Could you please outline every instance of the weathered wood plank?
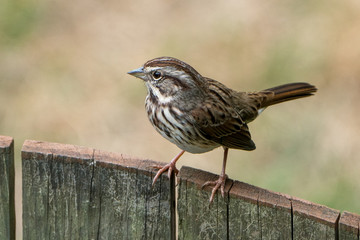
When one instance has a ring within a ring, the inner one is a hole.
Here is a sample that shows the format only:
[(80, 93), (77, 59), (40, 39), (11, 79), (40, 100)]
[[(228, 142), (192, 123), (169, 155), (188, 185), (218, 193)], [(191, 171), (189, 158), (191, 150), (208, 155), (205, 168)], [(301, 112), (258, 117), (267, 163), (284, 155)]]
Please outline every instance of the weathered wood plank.
[[(179, 224), (179, 239), (337, 239), (339, 235), (338, 232), (338, 223), (340, 212), (327, 207), (263, 189), (244, 183), (230, 180), (227, 184), (228, 197), (225, 201), (220, 198), (216, 198), (214, 204), (209, 211), (207, 203), (210, 195), (210, 190), (206, 189), (202, 192), (201, 187), (204, 182), (210, 179), (216, 179), (217, 176), (203, 171), (187, 167), (183, 167), (180, 171), (179, 176), (179, 191), (178, 202)], [(348, 222), (344, 218), (342, 227), (348, 230)], [(352, 222), (353, 233), (355, 233), (356, 224)]]
[(291, 239), (292, 235), (292, 225), (291, 221), (292, 219), (291, 204), (290, 200), (283, 196), (278, 193), (273, 192), (266, 190), (260, 190), (258, 202), (260, 215), (260, 223), (261, 235), (262, 239)]
[(14, 182), (15, 178), (14, 169), (14, 143), (13, 138), (5, 136), (0, 136), (0, 239), (15, 239), (15, 217), (14, 194)]
[(226, 184), (226, 199), (222, 198), (220, 193), (218, 192), (210, 208), (209, 207), (209, 200), (211, 193), (211, 188), (207, 187), (203, 190), (201, 190), (201, 186), (207, 181), (212, 180), (216, 180), (218, 176), (207, 172), (187, 167), (182, 167), (178, 176), (178, 200), (177, 204), (178, 210), (178, 232), (179, 240), (184, 239), (228, 239), (228, 219), (227, 215), (228, 210), (227, 205), (228, 203), (227, 194), (233, 182), (229, 179)]
[(229, 231), (230, 235), (230, 239), (291, 239), (291, 232), (292, 228), (291, 223), (291, 203), (287, 198), (277, 193), (269, 191), (241, 182), (235, 181), (230, 191), (229, 218), (229, 222), (230, 226)]
[(260, 220), (260, 216), (258, 204), (259, 193), (260, 189), (254, 186), (239, 181), (235, 181), (231, 189), (230, 189), (229, 212), (229, 239), (238, 239), (236, 240), (245, 239), (253, 240), (256, 239), (261, 239)]
[(77, 239), (84, 238), (89, 239), (93, 237), (89, 235), (88, 222), (93, 220), (89, 218), (89, 211), (90, 193), (93, 171), (93, 149), (70, 145), (32, 141), (26, 141), (23, 146), (22, 150), (23, 190), (23, 239)]
[[(98, 234), (98, 239), (120, 239), (119, 236), (123, 239), (175, 239), (175, 227), (174, 223), (175, 216), (171, 212), (171, 208), (174, 204), (174, 195), (171, 201), (169, 180), (165, 174), (163, 174), (152, 189), (151, 184), (155, 173), (152, 166), (157, 165), (161, 165), (161, 163), (148, 160), (148, 161), (133, 159), (117, 154), (107, 152), (95, 151), (95, 181), (100, 194), (97, 194), (100, 208), (99, 215), (100, 228)], [(175, 194), (175, 188), (171, 191)]]
[(171, 230), (171, 216), (169, 196), (169, 180), (163, 176), (153, 190), (151, 186), (151, 178), (155, 171), (150, 167), (155, 162), (136, 160), (117, 154), (95, 151), (94, 149), (62, 144), (26, 141), (22, 150), (23, 172), (23, 231), (24, 239), (170, 239), (175, 234)]
[(336, 210), (320, 205), (303, 200), (299, 199), (292, 198), (291, 200), (293, 209), (293, 240), (302, 239), (314, 240), (321, 239), (337, 239), (338, 232), (337, 231), (338, 220), (340, 215), (340, 212)]
[(341, 215), (339, 222), (339, 240), (359, 240), (360, 220), (360, 215), (344, 211)]

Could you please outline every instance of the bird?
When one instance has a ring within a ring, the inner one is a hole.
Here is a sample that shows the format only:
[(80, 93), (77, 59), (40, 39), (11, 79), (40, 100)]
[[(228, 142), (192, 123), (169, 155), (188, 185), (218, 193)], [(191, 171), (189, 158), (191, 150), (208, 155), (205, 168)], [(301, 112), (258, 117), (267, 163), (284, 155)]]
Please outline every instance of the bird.
[(254, 120), (269, 106), (291, 100), (311, 96), (317, 91), (316, 87), (308, 83), (303, 82), (289, 83), (259, 91), (246, 92), (234, 90), (215, 80), (203, 76), (190, 65), (178, 59), (164, 56), (152, 59), (146, 62), (140, 67), (127, 73), (144, 81), (147, 89), (145, 104), (147, 115), (152, 125), (163, 137), (179, 147), (181, 151), (167, 164), (159, 169), (152, 182), (153, 186), (162, 173), (168, 171), (169, 179), (173, 173), (177, 175), (179, 171), (176, 167), (176, 163), (185, 152), (196, 154), (205, 153), (222, 146), (224, 150), (222, 168), (218, 179), (214, 181), (207, 181), (201, 187), (213, 186), (209, 201), (211, 205), (215, 195), (220, 188), (221, 194), (224, 198), (225, 183), (228, 177), (225, 172), (228, 153), (228, 149), (237, 149), (251, 151), (256, 148), (247, 125)]

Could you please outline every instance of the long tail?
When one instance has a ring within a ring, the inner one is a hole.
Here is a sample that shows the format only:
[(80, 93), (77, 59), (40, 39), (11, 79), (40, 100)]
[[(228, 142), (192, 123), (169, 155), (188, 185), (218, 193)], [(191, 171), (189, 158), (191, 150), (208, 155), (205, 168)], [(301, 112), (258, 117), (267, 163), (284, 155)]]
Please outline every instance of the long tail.
[(268, 107), (268, 106), (295, 99), (300, 98), (311, 96), (313, 95), (313, 93), (317, 91), (316, 87), (307, 83), (301, 82), (297, 83), (292, 83), (286, 84), (260, 91), (266, 94), (267, 96), (261, 104), (262, 109), (263, 108)]

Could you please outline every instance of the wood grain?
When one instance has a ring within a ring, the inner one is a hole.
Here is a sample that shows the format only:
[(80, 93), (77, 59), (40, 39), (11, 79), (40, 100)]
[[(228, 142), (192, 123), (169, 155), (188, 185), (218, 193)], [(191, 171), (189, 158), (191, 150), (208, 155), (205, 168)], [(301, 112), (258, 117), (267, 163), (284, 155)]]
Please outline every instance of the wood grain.
[(310, 239), (308, 240), (315, 239), (313, 240), (322, 239), (337, 239), (338, 234), (337, 230), (338, 226), (338, 220), (340, 215), (339, 211), (317, 204), (296, 198), (292, 198), (293, 216), (293, 239)]
[(339, 222), (339, 239), (344, 240), (359, 240), (360, 222), (360, 215), (344, 211), (341, 215)]
[(278, 193), (273, 192), (266, 190), (259, 190), (259, 198), (258, 202), (260, 215), (260, 226), (262, 239), (291, 239), (292, 235), (292, 225), (291, 221), (292, 219), (291, 204), (290, 200), (283, 196)]
[(310, 239), (342, 239), (341, 236), (354, 237), (348, 239), (357, 239), (358, 235), (358, 218), (351, 215), (351, 220), (348, 213), (344, 217), (340, 223), (340, 229), (344, 232), (339, 234), (339, 222), (340, 212), (331, 208), (260, 188), (242, 182), (229, 180), (227, 182), (227, 195), (224, 199), (220, 197), (218, 193), (213, 205), (209, 210), (208, 205), (208, 201), (211, 189), (201, 189), (202, 184), (207, 181), (217, 179), (216, 175), (199, 170), (186, 167), (182, 167), (179, 176), (179, 191), (178, 203), (179, 225), (179, 239)]
[(0, 136), (0, 239), (15, 239), (15, 213), (14, 190), (14, 183), (15, 178), (14, 167), (14, 142), (13, 138), (5, 136)]
[(239, 181), (235, 181), (230, 191), (229, 218), (230, 230), (230, 239), (291, 239), (291, 232), (292, 228), (291, 223), (291, 203), (287, 198), (277, 193), (256, 187)]
[[(188, 167), (182, 167), (177, 178), (178, 182), (176, 189), (174, 176), (169, 180), (165, 173), (152, 188), (151, 183), (156, 171), (153, 166), (163, 166), (164, 163), (132, 158), (124, 155), (71, 145), (31, 141), (26, 141), (22, 147), (23, 181), (23, 239), (181, 239), (317, 239), (334, 239), (359, 240), (359, 232), (360, 216), (349, 212), (340, 213), (340, 211), (283, 194), (274, 192), (245, 183), (228, 179), (226, 183), (224, 199), (218, 191), (215, 197), (213, 204), (209, 206), (211, 187), (201, 188), (206, 181), (218, 179), (217, 175)], [(11, 138), (0, 138), (0, 166), (6, 165), (13, 157), (13, 142)], [(13, 199), (8, 197), (9, 207), (3, 207), (5, 192), (10, 188), (3, 190), (4, 183), (8, 184), (5, 180), (1, 180), (0, 209), (2, 216), (6, 209), (11, 209)], [(0, 224), (0, 236), (9, 236), (14, 229), (7, 227), (5, 231), (1, 228), (4, 221), (2, 217)], [(179, 222), (175, 223), (175, 212), (177, 208)], [(14, 222), (14, 218), (8, 221), (10, 226)], [(176, 190), (179, 196), (175, 200)], [(7, 175), (0, 172), (0, 177)]]
[[(209, 200), (211, 193), (211, 188), (207, 187), (201, 191), (201, 187), (206, 181), (215, 180), (219, 177), (214, 174), (187, 167), (182, 167), (178, 176), (178, 222), (179, 220), (178, 227), (179, 239), (228, 239), (228, 211), (227, 204), (228, 206), (227, 196), (224, 200), (218, 192), (211, 206), (209, 208)], [(225, 190), (227, 193), (232, 184), (232, 180), (227, 180)]]
[(156, 162), (134, 159), (118, 154), (104, 152), (88, 148), (70, 145), (32, 141), (25, 141), (22, 150), (23, 176), (23, 233), (24, 239), (170, 239), (174, 237), (172, 222), (170, 195), (169, 179), (162, 177), (153, 190), (151, 186), (151, 179), (154, 174), (153, 164), (161, 164)]
[(251, 240), (256, 239), (261, 239), (260, 220), (260, 214), (258, 204), (259, 193), (260, 189), (256, 187), (239, 181), (235, 181), (230, 191), (229, 219), (229, 233), (230, 239), (247, 239)]

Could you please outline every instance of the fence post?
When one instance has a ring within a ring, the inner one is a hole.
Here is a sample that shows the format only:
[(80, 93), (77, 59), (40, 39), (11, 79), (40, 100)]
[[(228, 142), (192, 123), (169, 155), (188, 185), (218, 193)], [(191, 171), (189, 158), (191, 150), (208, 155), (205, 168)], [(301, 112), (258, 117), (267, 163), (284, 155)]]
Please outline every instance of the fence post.
[(228, 180), (226, 186), (226, 196), (223, 200), (219, 193), (210, 209), (208, 207), (208, 199), (211, 192), (207, 189), (200, 191), (201, 186), (205, 181), (215, 179), (215, 175), (187, 167), (182, 167), (179, 176), (179, 191), (178, 203), (179, 225), (179, 239), (305, 239), (309, 240), (328, 239), (359, 239), (359, 226), (360, 218), (357, 214), (344, 213), (340, 221), (340, 236), (339, 232), (339, 223), (340, 211), (286, 195), (270, 191), (236, 181)]
[[(209, 207), (209, 200), (211, 193), (211, 187), (206, 187), (203, 191), (201, 188), (204, 183), (209, 180), (216, 180), (218, 176), (214, 174), (195, 169), (189, 167), (183, 166), (180, 171), (178, 178), (179, 183), (177, 207), (178, 205), (178, 218), (179, 222), (178, 226), (179, 240), (198, 239), (228, 239), (228, 217), (227, 196), (224, 200), (218, 192), (210, 208)], [(232, 180), (228, 180), (225, 187), (225, 191), (228, 192), (232, 184)]]
[(291, 199), (293, 211), (293, 232), (294, 240), (301, 239), (338, 239), (338, 222), (340, 215), (340, 211), (329, 208), (328, 207), (313, 203), (303, 200), (295, 198)]
[(344, 211), (341, 215), (339, 222), (339, 239), (348, 240), (359, 240), (360, 216), (360, 215)]
[(169, 198), (170, 194), (169, 182), (166, 176), (161, 177), (153, 190), (151, 183), (154, 171), (150, 166), (161, 163), (134, 159), (118, 154), (103, 152), (88, 148), (62, 144), (26, 141), (22, 149), (23, 177), (23, 233), (24, 239), (169, 239), (175, 234), (173, 232), (171, 208), (173, 204)]
[(256, 187), (236, 180), (230, 191), (229, 217), (230, 227), (230, 239), (242, 239), (246, 238), (251, 239), (292, 239), (292, 227), (291, 204), (290, 200), (280, 194)]
[(14, 169), (14, 143), (13, 138), (5, 136), (0, 136), (0, 239), (15, 239), (15, 213), (14, 190), (14, 182), (15, 178)]

